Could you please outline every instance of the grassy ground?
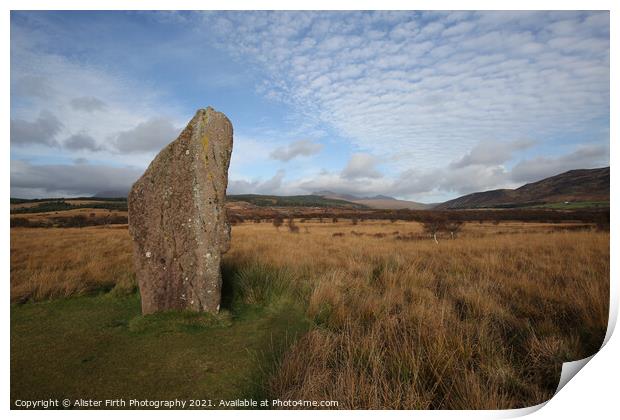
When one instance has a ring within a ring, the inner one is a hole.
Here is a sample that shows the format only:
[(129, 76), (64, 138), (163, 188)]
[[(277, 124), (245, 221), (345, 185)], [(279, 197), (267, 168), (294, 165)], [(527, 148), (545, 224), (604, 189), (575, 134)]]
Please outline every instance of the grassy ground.
[(417, 222), (365, 222), (357, 224), (342, 220), (338, 223), (298, 222), (299, 234), (264, 223), (234, 226), (232, 246), (224, 261), (224, 313), (216, 318), (186, 314), (140, 317), (138, 297), (132, 290), (129, 240), (126, 230), (95, 228), (73, 229), (11, 229), (11, 294), (13, 302), (11, 316), (11, 397), (72, 395), (142, 397), (231, 398), (265, 395), (280, 399), (338, 400), (341, 408), (513, 408), (536, 404), (551, 397), (558, 382), (561, 362), (586, 357), (598, 349), (605, 333), (609, 298), (609, 233), (594, 231), (589, 225), (529, 223), (467, 224), (455, 240), (440, 235), (438, 245), (426, 237)]
[[(265, 384), (283, 351), (308, 328), (308, 323), (300, 307), (282, 295), (270, 297), (269, 302), (244, 303), (247, 299), (229, 287), (226, 296), (226, 307), (218, 316), (190, 313), (168, 313), (141, 317), (139, 297), (136, 293), (125, 295), (109, 293), (11, 306), (11, 399), (28, 399), (67, 398), (74, 400), (79, 398), (108, 399), (123, 398), (152, 399), (213, 399), (215, 405), (219, 399), (253, 398), (259, 399), (266, 395)], [(231, 273), (228, 282), (260, 282), (264, 273), (256, 270), (248, 275), (256, 278)]]

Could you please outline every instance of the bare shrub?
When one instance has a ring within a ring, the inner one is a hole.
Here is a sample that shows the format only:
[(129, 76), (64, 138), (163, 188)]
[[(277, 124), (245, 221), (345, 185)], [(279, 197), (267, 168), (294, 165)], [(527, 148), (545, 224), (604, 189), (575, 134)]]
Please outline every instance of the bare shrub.
[(451, 239), (455, 239), (457, 235), (458, 232), (462, 229), (463, 223), (461, 220), (450, 220), (445, 223), (445, 229), (450, 233), (451, 237)]
[(10, 227), (30, 227), (31, 224), (29, 219), (21, 217), (12, 217), (10, 220)]
[(443, 217), (434, 214), (430, 214), (422, 221), (424, 231), (428, 233), (435, 242), (438, 243), (437, 237), (437, 233), (445, 228), (446, 221)]
[(281, 216), (275, 216), (273, 219), (272, 223), (274, 227), (276, 227), (277, 231), (282, 226), (283, 222), (283, 220)]
[(295, 223), (293, 218), (291, 216), (288, 220), (287, 225), (289, 232), (294, 233), (299, 233), (299, 228)]
[(243, 223), (244, 219), (240, 215), (234, 214), (228, 214), (228, 220), (231, 225), (237, 225), (241, 223)]

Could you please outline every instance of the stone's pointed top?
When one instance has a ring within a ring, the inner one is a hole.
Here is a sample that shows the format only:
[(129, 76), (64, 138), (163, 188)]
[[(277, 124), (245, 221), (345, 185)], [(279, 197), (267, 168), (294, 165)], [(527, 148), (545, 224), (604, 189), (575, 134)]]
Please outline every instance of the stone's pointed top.
[[(228, 123), (229, 124), (231, 124), (230, 121), (227, 116), (223, 113), (217, 110), (211, 106), (209, 106), (205, 108), (201, 108), (197, 110), (194, 118), (201, 116), (207, 117), (208, 118), (210, 116), (214, 116), (222, 119)], [(190, 120), (190, 125), (194, 120), (193, 118), (191, 122)]]
[(224, 115), (211, 106), (207, 106), (206, 108), (199, 108), (196, 113), (216, 113), (220, 114)]

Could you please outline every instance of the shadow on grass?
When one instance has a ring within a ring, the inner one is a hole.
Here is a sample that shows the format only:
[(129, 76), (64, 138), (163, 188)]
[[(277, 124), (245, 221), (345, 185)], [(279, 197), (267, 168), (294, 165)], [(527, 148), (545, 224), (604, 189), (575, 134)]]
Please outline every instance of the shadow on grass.
[(217, 409), (220, 400), (233, 400), (239, 398), (267, 398), (264, 383), (278, 365), (282, 355), (309, 327), (303, 306), (289, 295), (287, 288), (282, 285), (287, 279), (284, 273), (256, 263), (235, 264), (228, 261), (223, 266), (223, 292), (222, 311), (217, 315), (182, 312), (171, 312), (141, 316), (139, 295), (110, 293), (11, 306), (11, 397), (13, 406), (16, 399), (112, 399), (119, 398), (174, 399), (212, 399)]

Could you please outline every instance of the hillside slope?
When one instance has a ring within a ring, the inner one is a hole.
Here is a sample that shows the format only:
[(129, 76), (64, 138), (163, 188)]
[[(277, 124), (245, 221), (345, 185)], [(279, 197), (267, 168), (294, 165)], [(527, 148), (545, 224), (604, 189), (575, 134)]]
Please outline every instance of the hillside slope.
[(313, 195), (285, 196), (247, 194), (227, 195), (227, 202), (246, 202), (261, 207), (287, 207), (291, 206), (302, 207), (332, 207), (339, 208), (360, 209), (367, 208), (364, 205), (347, 201)]
[(563, 202), (608, 201), (610, 194), (610, 167), (605, 168), (573, 170), (532, 183), (527, 184), (515, 189), (502, 189), (473, 193), (440, 204), (434, 209), (502, 208), (523, 207), (529, 206)]
[(374, 209), (403, 209), (422, 210), (432, 208), (434, 205), (427, 204), (410, 201), (396, 199), (392, 197), (381, 195), (370, 197), (360, 197), (349, 194), (340, 194), (329, 191), (319, 191), (312, 194), (328, 199), (342, 200), (362, 205)]

